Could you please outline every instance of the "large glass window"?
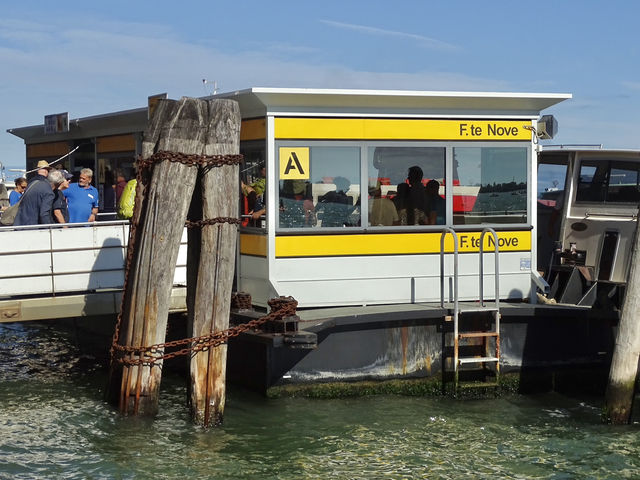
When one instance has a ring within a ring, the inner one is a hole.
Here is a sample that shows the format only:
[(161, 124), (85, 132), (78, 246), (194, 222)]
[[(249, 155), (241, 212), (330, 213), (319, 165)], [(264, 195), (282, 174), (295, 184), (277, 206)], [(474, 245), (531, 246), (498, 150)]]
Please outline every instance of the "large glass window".
[(360, 193), (360, 146), (281, 146), (277, 149), (279, 170), (279, 228), (332, 228), (360, 226), (361, 221), (360, 208), (361, 204)]
[(596, 161), (585, 161), (581, 163), (576, 198), (576, 202), (603, 203), (637, 203), (640, 199), (640, 165), (632, 162), (600, 160)]
[(444, 224), (446, 211), (444, 198), (445, 147), (397, 147), (380, 146), (368, 148), (368, 226), (418, 225)]
[(527, 223), (527, 163), (528, 149), (523, 147), (457, 147), (453, 149), (454, 161), (453, 196), (453, 224)]

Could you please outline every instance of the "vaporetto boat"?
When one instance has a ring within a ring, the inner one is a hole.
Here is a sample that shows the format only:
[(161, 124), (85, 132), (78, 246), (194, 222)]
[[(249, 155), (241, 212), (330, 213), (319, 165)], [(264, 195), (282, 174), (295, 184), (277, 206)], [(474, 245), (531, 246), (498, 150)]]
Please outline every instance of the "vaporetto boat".
[[(239, 227), (235, 289), (250, 294), (255, 311), (232, 313), (236, 322), (256, 317), (273, 297), (292, 296), (299, 302), (298, 338), (272, 332), (246, 332), (229, 349), (229, 375), (261, 390), (287, 382), (439, 375), (448, 366), (474, 362), (515, 371), (547, 365), (602, 366), (612, 345), (612, 324), (600, 313), (591, 319), (591, 306), (538, 304), (561, 290), (549, 272), (583, 267), (558, 254), (562, 268), (539, 259), (541, 232), (538, 215), (543, 212), (537, 199), (539, 140), (553, 136), (555, 121), (541, 112), (572, 96), (561, 94), (252, 88), (209, 97), (238, 100), (242, 116), (240, 151), (246, 159), (240, 176), (247, 186), (256, 182), (264, 165), (265, 214), (261, 221)], [(0, 228), (0, 256), (2, 260), (0, 321), (113, 314), (118, 310), (123, 281), (128, 221), (66, 226)], [(96, 172), (127, 167), (139, 152), (149, 110), (145, 108), (72, 120), (69, 129), (48, 137), (39, 125), (10, 130), (27, 143), (27, 166), (38, 158), (53, 158), (80, 144), (84, 146), (64, 165), (71, 171), (94, 160)], [(408, 168), (420, 166), (423, 184), (435, 178), (445, 211), (437, 224), (373, 223), (370, 215), (376, 201), (396, 210), (398, 191), (405, 188)], [(465, 334), (460, 319), (479, 308), (489, 317), (473, 334), (492, 352), (464, 357), (450, 339)], [(184, 310), (186, 238), (184, 234), (176, 267), (172, 297), (174, 311)], [(342, 191), (348, 215), (340, 218), (320, 200)], [(576, 246), (563, 244), (554, 251), (582, 250), (585, 241), (579, 239)], [(579, 346), (567, 353), (562, 338), (577, 339)], [(561, 240), (574, 243), (568, 233)]]

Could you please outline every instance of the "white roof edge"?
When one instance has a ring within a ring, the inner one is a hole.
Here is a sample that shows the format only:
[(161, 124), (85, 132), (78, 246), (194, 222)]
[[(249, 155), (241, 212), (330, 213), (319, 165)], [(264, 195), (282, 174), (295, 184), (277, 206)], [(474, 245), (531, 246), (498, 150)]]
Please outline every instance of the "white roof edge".
[(360, 89), (336, 89), (302, 88), (264, 87), (252, 87), (250, 88), (217, 94), (216, 96), (224, 96), (245, 94), (249, 93), (258, 94), (286, 94), (333, 95), (388, 96), (411, 96), (434, 97), (453, 97), (468, 98), (472, 97), (485, 98), (542, 98), (571, 99), (573, 94), (567, 93), (537, 93), (515, 92), (459, 91), (433, 91), (411, 90), (382, 90)]

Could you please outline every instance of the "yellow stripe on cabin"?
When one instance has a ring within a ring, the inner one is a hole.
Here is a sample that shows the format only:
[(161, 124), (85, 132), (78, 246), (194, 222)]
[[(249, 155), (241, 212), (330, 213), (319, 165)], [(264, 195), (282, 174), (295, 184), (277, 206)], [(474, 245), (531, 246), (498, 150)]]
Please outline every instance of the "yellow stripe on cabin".
[[(440, 254), (441, 233), (394, 233), (388, 234), (317, 235), (281, 236), (276, 236), (276, 257), (354, 256), (379, 255), (434, 254)], [(531, 231), (514, 231), (512, 232), (498, 232), (499, 252), (531, 251)], [(479, 246), (480, 232), (459, 232), (458, 236), (460, 253), (479, 252)], [(485, 234), (484, 241), (484, 252), (494, 251), (493, 237), (489, 234)], [(450, 253), (454, 251), (454, 243), (452, 235), (448, 234), (445, 239), (445, 252)]]
[(526, 121), (504, 121), (471, 119), (449, 120), (421, 119), (374, 119), (352, 118), (275, 118), (275, 139), (320, 139), (411, 140), (457, 140), (464, 141), (491, 140), (512, 141), (516, 140), (531, 141), (531, 132), (522, 127), (532, 125)]
[(267, 235), (240, 234), (240, 253), (246, 255), (259, 256), (266, 257), (267, 253)]

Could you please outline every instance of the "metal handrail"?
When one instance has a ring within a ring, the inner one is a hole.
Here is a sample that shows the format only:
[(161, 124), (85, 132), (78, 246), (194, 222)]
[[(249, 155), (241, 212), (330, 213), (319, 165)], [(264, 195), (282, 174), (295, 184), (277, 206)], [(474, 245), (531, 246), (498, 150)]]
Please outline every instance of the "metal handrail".
[(483, 285), (484, 275), (483, 257), (484, 253), (484, 245), (483, 241), (485, 234), (489, 233), (493, 236), (494, 242), (494, 254), (495, 258), (494, 275), (495, 308), (499, 310), (499, 243), (497, 235), (494, 229), (486, 226), (481, 233), (479, 243), (479, 286), (480, 302), (483, 307), (485, 306), (484, 301)]
[(447, 234), (449, 233), (453, 236), (454, 242), (454, 310), (457, 314), (458, 306), (458, 263), (459, 243), (457, 233), (452, 228), (444, 227), (442, 232), (440, 242), (440, 266), (441, 288), (441, 300), (440, 304), (443, 309), (444, 305), (444, 241)]

